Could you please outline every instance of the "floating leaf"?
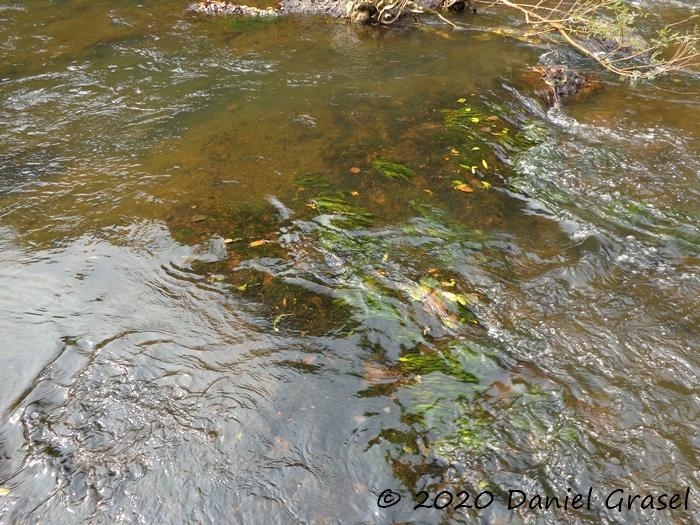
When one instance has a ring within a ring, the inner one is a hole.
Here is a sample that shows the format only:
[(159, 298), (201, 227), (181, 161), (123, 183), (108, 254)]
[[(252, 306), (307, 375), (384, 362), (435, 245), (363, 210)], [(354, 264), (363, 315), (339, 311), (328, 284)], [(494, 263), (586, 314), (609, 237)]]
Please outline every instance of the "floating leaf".
[(469, 184), (465, 183), (459, 183), (461, 184), (454, 185), (454, 188), (459, 191), (467, 193), (470, 193), (474, 191), (472, 187)]
[(373, 161), (372, 165), (377, 171), (386, 177), (395, 180), (399, 180), (408, 181), (414, 173), (413, 170), (403, 165), (397, 163), (385, 158), (380, 157)]

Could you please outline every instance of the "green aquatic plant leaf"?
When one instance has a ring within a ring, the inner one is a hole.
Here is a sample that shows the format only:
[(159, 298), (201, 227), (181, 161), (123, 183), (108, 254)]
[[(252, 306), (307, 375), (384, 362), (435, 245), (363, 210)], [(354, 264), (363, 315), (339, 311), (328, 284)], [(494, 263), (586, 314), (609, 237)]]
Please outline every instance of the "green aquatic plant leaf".
[(324, 191), (328, 191), (331, 189), (331, 185), (327, 177), (320, 173), (309, 174), (303, 175), (294, 179), (294, 184), (303, 189), (315, 190), (320, 192)]
[(402, 369), (406, 372), (421, 375), (426, 375), (431, 373), (438, 372), (451, 376), (463, 382), (470, 383), (477, 383), (478, 379), (472, 374), (464, 369), (461, 363), (456, 356), (448, 352), (441, 352), (437, 351), (429, 353), (413, 353), (407, 354), (399, 358)]
[(470, 128), (477, 124), (482, 120), (486, 119), (488, 115), (472, 108), (466, 106), (461, 108), (443, 110), (443, 117), (445, 125), (449, 128)]
[(316, 197), (309, 202), (309, 206), (321, 213), (334, 216), (334, 223), (345, 228), (362, 228), (370, 226), (373, 222), (373, 215), (360, 207), (349, 203), (340, 195), (323, 195)]
[(386, 177), (394, 180), (407, 181), (414, 175), (414, 171), (408, 167), (383, 157), (379, 157), (372, 162), (373, 168)]

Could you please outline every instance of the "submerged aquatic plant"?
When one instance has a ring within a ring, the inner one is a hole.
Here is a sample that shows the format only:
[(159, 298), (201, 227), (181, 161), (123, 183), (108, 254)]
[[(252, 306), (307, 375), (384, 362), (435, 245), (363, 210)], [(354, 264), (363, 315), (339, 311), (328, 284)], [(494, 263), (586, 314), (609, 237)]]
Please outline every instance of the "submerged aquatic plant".
[(320, 173), (313, 173), (301, 176), (294, 179), (294, 183), (300, 188), (305, 190), (324, 191), (331, 191), (331, 186), (330, 182), (326, 176)]
[(372, 167), (385, 177), (394, 180), (407, 181), (414, 175), (414, 171), (408, 167), (383, 157), (379, 157), (372, 162)]
[(435, 372), (439, 372), (453, 377), (458, 380), (470, 383), (475, 383), (479, 381), (473, 374), (466, 370), (463, 365), (455, 355), (449, 352), (444, 352), (437, 351), (428, 353), (412, 353), (406, 354), (399, 358), (400, 366), (405, 372), (422, 376)]
[(373, 215), (362, 208), (347, 201), (342, 194), (336, 194), (334, 195), (323, 195), (313, 198), (309, 203), (309, 207), (316, 210), (321, 213), (331, 215), (335, 223), (340, 226), (353, 229), (367, 227), (373, 223)]

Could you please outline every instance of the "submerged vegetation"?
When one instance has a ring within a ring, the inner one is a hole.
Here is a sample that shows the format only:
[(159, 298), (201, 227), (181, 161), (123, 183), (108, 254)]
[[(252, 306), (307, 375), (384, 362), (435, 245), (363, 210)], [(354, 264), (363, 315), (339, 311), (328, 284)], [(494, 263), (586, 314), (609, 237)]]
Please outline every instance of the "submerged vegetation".
[(413, 170), (405, 166), (382, 157), (373, 160), (372, 166), (381, 174), (389, 179), (403, 181), (408, 181), (414, 174)]

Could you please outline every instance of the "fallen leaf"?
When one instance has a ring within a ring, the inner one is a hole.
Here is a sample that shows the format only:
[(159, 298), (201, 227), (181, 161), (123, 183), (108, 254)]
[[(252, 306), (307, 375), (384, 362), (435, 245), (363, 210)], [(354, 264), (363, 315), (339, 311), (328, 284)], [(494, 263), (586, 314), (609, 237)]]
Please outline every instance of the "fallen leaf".
[(489, 169), (489, 167), (486, 160), (484, 159), (481, 160), (482, 164), (485, 169)]
[(493, 116), (486, 117), (485, 120), (488, 121), (496, 121), (500, 118), (498, 116), (492, 115)]
[(480, 150), (480, 147), (476, 146), (474, 146), (473, 148), (472, 146), (472, 151), (475, 151)]
[(190, 220), (193, 222), (201, 222), (206, 220), (208, 218), (204, 215), (195, 215), (190, 218)]
[(451, 154), (455, 155), (459, 155), (459, 151), (455, 148), (452, 148), (450, 151)]
[(350, 170), (351, 173), (356, 174), (357, 174), (361, 173), (361, 169), (358, 167), (351, 167)]
[(0, 487), (0, 496), (5, 496), (9, 495), (11, 491), (8, 488), (4, 487)]
[(486, 181), (481, 181), (481, 185), (486, 189), (488, 190), (489, 189), (492, 187), (491, 183), (490, 183)]
[(480, 122), (480, 119), (477, 117), (473, 117), (470, 119), (472, 123), (476, 123)]
[(350, 193), (351, 195), (356, 197), (359, 196), (359, 192), (357, 191), (351, 191)]
[(223, 240), (224, 245), (225, 244), (229, 244), (235, 241), (231, 238), (227, 238)]
[(268, 240), (263, 239), (259, 240), (253, 241), (249, 243), (249, 247), (256, 247), (260, 246), (269, 242)]
[(459, 191), (469, 193), (474, 191), (472, 187), (465, 183), (461, 184), (457, 185), (456, 184), (455, 189)]
[(458, 103), (462, 104), (466, 102), (468, 100), (465, 98), (460, 98), (457, 100), (457, 104)]

